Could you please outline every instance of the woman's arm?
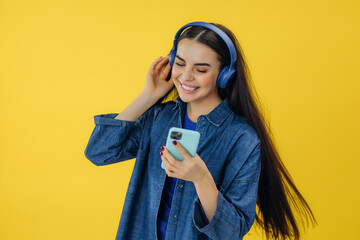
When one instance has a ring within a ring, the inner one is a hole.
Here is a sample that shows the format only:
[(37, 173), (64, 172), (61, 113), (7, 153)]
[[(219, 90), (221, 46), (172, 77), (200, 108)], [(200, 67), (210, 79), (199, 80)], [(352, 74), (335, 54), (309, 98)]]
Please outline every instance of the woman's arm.
[(170, 65), (164, 66), (168, 61), (168, 56), (155, 60), (150, 67), (147, 75), (144, 89), (136, 99), (124, 110), (119, 114), (105, 114), (94, 116), (94, 120), (96, 125), (91, 135), (88, 143), (84, 152), (85, 156), (93, 163), (98, 166), (110, 164), (134, 158), (138, 152), (139, 142), (143, 134), (145, 125), (147, 121), (151, 121), (160, 105), (155, 104), (158, 100), (172, 88), (173, 84), (172, 80), (166, 81), (166, 78), (170, 70)]
[(210, 223), (212, 217), (213, 217), (216, 207), (218, 199), (218, 190), (216, 185), (210, 172), (208, 171), (206, 175), (200, 180), (198, 182), (194, 182), (195, 187), (200, 201), (207, 218)]
[(135, 121), (152, 106), (159, 100), (155, 98), (150, 94), (144, 91), (142, 91), (136, 99), (125, 109), (114, 118), (114, 119), (130, 121)]
[[(214, 196), (212, 200), (208, 199), (204, 201), (199, 194), (195, 202), (194, 209), (194, 218), (193, 220), (196, 228), (201, 232), (205, 234), (212, 239), (242, 239), (245, 234), (250, 230), (255, 218), (255, 210), (257, 195), (259, 175), (261, 167), (260, 154), (261, 147), (259, 143), (251, 150), (251, 154), (246, 157), (247, 154), (239, 148), (239, 152), (231, 154), (230, 158), (239, 164), (243, 163), (241, 168), (232, 179), (230, 186), (225, 185), (219, 186), (216, 207), (213, 214), (212, 211)], [(229, 166), (232, 168), (227, 171), (236, 170), (235, 166)], [(208, 215), (207, 211), (212, 214), (210, 221)], [(227, 176), (225, 176), (226, 182), (228, 181)], [(213, 191), (211, 186), (210, 191)]]
[(153, 105), (173, 87), (173, 83), (172, 79), (165, 81), (168, 75), (170, 70), (170, 64), (168, 64), (169, 55), (163, 58), (161, 57), (155, 60), (151, 65), (148, 71), (146, 78), (144, 90), (140, 94), (128, 107), (115, 117), (115, 119), (131, 121), (135, 121), (145, 112)]

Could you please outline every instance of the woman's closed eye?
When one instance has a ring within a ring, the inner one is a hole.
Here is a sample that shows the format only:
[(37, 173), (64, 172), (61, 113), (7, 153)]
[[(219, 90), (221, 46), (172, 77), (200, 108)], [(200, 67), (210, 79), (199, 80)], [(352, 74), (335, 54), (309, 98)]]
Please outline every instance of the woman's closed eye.
[[(201, 70), (197, 69), (198, 72), (202, 73), (206, 73), (208, 71), (204, 70)], [(175, 64), (179, 66), (186, 66), (177, 62)]]

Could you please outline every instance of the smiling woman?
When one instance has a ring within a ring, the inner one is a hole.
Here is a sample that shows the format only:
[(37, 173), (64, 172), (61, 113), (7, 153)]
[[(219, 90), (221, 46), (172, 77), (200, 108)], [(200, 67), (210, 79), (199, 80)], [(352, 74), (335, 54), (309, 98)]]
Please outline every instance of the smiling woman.
[[(132, 103), (119, 114), (106, 114), (94, 116), (95, 126), (85, 151), (85, 156), (97, 166), (111, 164), (135, 158), (136, 160), (125, 201), (116, 239), (168, 239), (180, 240), (185, 239), (243, 239), (255, 221), (263, 227), (268, 238), (283, 239), (292, 237), (300, 239), (295, 213), (316, 222), (309, 206), (297, 189), (279, 156), (270, 136), (269, 131), (257, 106), (250, 84), (247, 66), (244, 60), (241, 49), (234, 35), (224, 25), (201, 22), (193, 22), (182, 27), (175, 36), (174, 45), (169, 55), (155, 60), (151, 65), (147, 75), (144, 89)], [(180, 144), (173, 143), (184, 159), (178, 162), (165, 147), (168, 130), (173, 127), (178, 127), (197, 131), (201, 136), (197, 152), (193, 158)], [(165, 172), (161, 167), (161, 162), (165, 164)], [(174, 92), (177, 99), (170, 99)], [(171, 78), (167, 80), (171, 68)]]
[(222, 100), (219, 95), (216, 86), (216, 80), (219, 73), (221, 64), (217, 57), (217, 53), (212, 49), (206, 45), (190, 39), (184, 39), (178, 42), (177, 52), (172, 72), (172, 78), (182, 100), (188, 104), (188, 112), (189, 118), (195, 122), (200, 114), (207, 114), (219, 104)]

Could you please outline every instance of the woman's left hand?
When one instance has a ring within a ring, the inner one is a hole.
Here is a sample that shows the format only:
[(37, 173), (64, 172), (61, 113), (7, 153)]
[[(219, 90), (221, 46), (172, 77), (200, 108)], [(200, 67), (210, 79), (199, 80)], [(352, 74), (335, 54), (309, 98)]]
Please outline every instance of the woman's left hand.
[(208, 168), (204, 162), (196, 152), (195, 157), (192, 157), (182, 145), (178, 142), (174, 140), (173, 143), (176, 148), (185, 160), (181, 161), (174, 158), (164, 145), (161, 152), (160, 152), (162, 160), (166, 166), (165, 170), (168, 176), (188, 181), (192, 181), (194, 183), (198, 182), (204, 178), (208, 172)]

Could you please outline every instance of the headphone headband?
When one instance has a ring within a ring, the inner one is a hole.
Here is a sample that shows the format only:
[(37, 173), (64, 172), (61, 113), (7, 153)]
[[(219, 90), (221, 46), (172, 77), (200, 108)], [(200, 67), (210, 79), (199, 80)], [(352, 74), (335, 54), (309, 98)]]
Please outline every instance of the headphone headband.
[(211, 30), (215, 32), (218, 36), (222, 38), (226, 44), (229, 50), (231, 59), (230, 61), (230, 65), (229, 66), (225, 66), (220, 72), (218, 76), (217, 83), (217, 85), (223, 88), (226, 88), (226, 85), (229, 79), (234, 76), (234, 75), (236, 71), (235, 65), (236, 67), (236, 52), (235, 47), (233, 43), (226, 33), (221, 30), (221, 29), (214, 25), (209, 23), (197, 21), (198, 22), (192, 22), (185, 25), (178, 30), (175, 36), (173, 44), (173, 47), (170, 53), (169, 60), (171, 67), (173, 66), (177, 49), (177, 42), (183, 30), (188, 27), (193, 26), (200, 26)]

